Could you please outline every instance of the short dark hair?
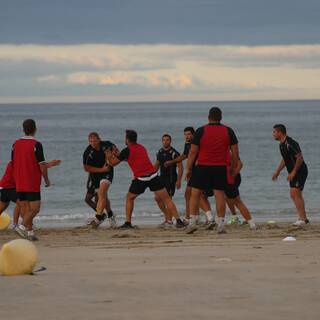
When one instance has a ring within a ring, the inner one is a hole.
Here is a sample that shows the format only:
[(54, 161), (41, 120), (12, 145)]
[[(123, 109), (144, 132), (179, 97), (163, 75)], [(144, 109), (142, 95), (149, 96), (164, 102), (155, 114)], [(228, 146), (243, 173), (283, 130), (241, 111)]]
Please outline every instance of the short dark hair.
[(277, 124), (273, 126), (273, 128), (280, 132), (284, 134), (288, 133), (287, 132), (285, 125), (281, 124)]
[(89, 139), (92, 137), (96, 137), (94, 138), (100, 139), (100, 137), (98, 133), (96, 132), (90, 132), (88, 136), (88, 140)]
[(195, 132), (195, 131), (193, 127), (189, 126), (190, 127), (186, 127), (184, 130), (184, 132), (191, 132), (193, 135)]
[(137, 132), (133, 130), (126, 130), (126, 138), (129, 142), (134, 143), (138, 142), (137, 141)]
[(24, 119), (23, 126), (23, 130), (26, 135), (30, 135), (35, 133), (36, 129), (36, 125), (35, 120), (31, 119), (26, 119), (25, 121)]
[(172, 140), (172, 138), (169, 134), (165, 133), (164, 135), (163, 133), (162, 139), (166, 137), (170, 139), (171, 142)]
[(221, 121), (222, 117), (222, 112), (220, 108), (216, 107), (212, 107), (209, 111), (209, 115), (208, 116), (210, 120), (217, 121)]

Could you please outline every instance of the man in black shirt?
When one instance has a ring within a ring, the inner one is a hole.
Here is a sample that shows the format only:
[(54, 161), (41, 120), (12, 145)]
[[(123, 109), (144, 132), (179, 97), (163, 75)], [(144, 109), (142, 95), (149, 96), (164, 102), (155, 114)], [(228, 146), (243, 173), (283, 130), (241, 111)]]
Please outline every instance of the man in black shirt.
[[(86, 149), (83, 155), (83, 162), (84, 170), (89, 173), (90, 187), (97, 192), (98, 200), (96, 208), (96, 214), (94, 218), (87, 223), (93, 226), (92, 227), (96, 228), (106, 219), (106, 214), (103, 212), (105, 208), (108, 201), (107, 198), (107, 193), (113, 179), (113, 167), (108, 165), (106, 162), (106, 157), (105, 152), (112, 149), (116, 148), (114, 144), (109, 141), (101, 141), (99, 135), (95, 132), (91, 132), (88, 137), (89, 145)], [(115, 217), (110, 207), (109, 206), (107, 212), (111, 227), (116, 227)]]
[(280, 163), (276, 171), (273, 175), (272, 180), (276, 181), (281, 171), (286, 167), (288, 174), (287, 180), (289, 181), (290, 187), (290, 195), (296, 207), (298, 214), (298, 220), (292, 225), (297, 226), (301, 226), (310, 223), (306, 215), (304, 198), (303, 197), (303, 192), (302, 194), (308, 173), (308, 169), (303, 157), (299, 144), (294, 140), (287, 135), (286, 128), (283, 124), (276, 124), (273, 128), (273, 136), (276, 140), (280, 142), (280, 152), (283, 158)]
[[(180, 155), (178, 151), (174, 149), (171, 145), (172, 139), (169, 134), (164, 134), (162, 137), (162, 143), (163, 147), (157, 152), (157, 159), (154, 165), (157, 170), (161, 169), (160, 170), (160, 176), (164, 183), (168, 193), (170, 197), (174, 196), (176, 188), (179, 190), (181, 187), (181, 182), (183, 174), (183, 167), (182, 162), (180, 162), (171, 166), (165, 166), (165, 162), (176, 159)], [(165, 221), (160, 225), (164, 227), (171, 225), (173, 225), (172, 221), (172, 217), (169, 210), (168, 210), (163, 202), (159, 197), (155, 196), (155, 199), (160, 209), (164, 213)], [(176, 172), (178, 168), (178, 173)]]

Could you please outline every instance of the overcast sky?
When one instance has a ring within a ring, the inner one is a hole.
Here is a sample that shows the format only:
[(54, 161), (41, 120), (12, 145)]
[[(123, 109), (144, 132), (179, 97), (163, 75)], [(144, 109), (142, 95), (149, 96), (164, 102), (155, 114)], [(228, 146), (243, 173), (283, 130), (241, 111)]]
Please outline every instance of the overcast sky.
[(227, 100), (278, 99), (320, 99), (320, 1), (274, 0), (166, 0), (156, 1), (150, 0), (130, 1), (120, 0), (34, 1), (0, 0), (0, 102), (75, 101)]

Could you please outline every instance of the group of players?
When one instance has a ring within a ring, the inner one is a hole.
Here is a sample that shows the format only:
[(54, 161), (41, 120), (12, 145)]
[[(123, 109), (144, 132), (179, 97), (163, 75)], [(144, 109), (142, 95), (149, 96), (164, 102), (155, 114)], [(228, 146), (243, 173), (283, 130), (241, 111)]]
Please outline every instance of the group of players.
[[(241, 181), (240, 171), (243, 165), (239, 157), (238, 140), (233, 130), (221, 123), (222, 113), (218, 107), (212, 107), (209, 112), (208, 118), (209, 122), (195, 131), (191, 126), (184, 129), (185, 145), (182, 155), (172, 147), (170, 134), (162, 135), (162, 148), (158, 151), (155, 163), (151, 162), (146, 148), (137, 142), (137, 132), (133, 130), (126, 130), (125, 137), (126, 148), (121, 151), (110, 141), (102, 141), (97, 132), (91, 132), (88, 138), (89, 144), (83, 155), (83, 168), (88, 174), (86, 201), (95, 211), (94, 217), (87, 224), (96, 229), (107, 217), (112, 228), (118, 228), (115, 215), (111, 208), (108, 192), (113, 180), (114, 168), (123, 161), (127, 162), (133, 173), (133, 178), (127, 194), (125, 207), (126, 219), (119, 229), (129, 229), (134, 228), (131, 222), (135, 199), (148, 188), (153, 192), (156, 201), (164, 216), (164, 221), (159, 227), (166, 228), (173, 228), (173, 218), (177, 228), (185, 228), (188, 234), (196, 231), (200, 222), (200, 208), (206, 215), (205, 229), (210, 230), (217, 226), (217, 233), (224, 233), (225, 214), (227, 203), (232, 214), (231, 223), (237, 223), (236, 208), (240, 211), (246, 224), (255, 231), (256, 226), (247, 207), (240, 198), (239, 188)], [(22, 237), (33, 241), (38, 240), (33, 231), (33, 220), (40, 210), (41, 198), (40, 188), (43, 176), (46, 188), (51, 185), (48, 176), (48, 168), (59, 165), (61, 160), (45, 161), (42, 144), (35, 139), (36, 125), (34, 120), (28, 119), (23, 122), (24, 136), (13, 143), (11, 159), (0, 182), (0, 214), (6, 209), (11, 201), (16, 202), (14, 213), (14, 230)], [(280, 142), (280, 151), (283, 158), (272, 178), (276, 180), (282, 170), (286, 167), (289, 173), (287, 179), (290, 183), (290, 194), (298, 213), (298, 219), (293, 225), (300, 226), (309, 223), (306, 215), (303, 195), (302, 191), (308, 174), (308, 170), (298, 143), (287, 135), (285, 125), (279, 124), (273, 127), (273, 137)], [(181, 188), (183, 175), (188, 182), (185, 192), (185, 218), (181, 219), (173, 199), (176, 190)], [(214, 216), (208, 199), (211, 195), (215, 197), (216, 213)], [(184, 175), (183, 173), (183, 160), (187, 161)]]

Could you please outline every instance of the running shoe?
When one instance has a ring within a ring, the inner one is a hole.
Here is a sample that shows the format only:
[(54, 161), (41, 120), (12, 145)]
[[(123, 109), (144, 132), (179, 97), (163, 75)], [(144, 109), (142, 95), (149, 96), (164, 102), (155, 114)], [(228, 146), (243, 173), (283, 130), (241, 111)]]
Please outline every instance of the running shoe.
[(208, 230), (213, 230), (216, 225), (216, 222), (214, 221), (208, 221), (206, 224), (205, 229)]
[(298, 219), (294, 224), (293, 222), (293, 226), (303, 226), (310, 223), (308, 219), (304, 220)]
[(117, 227), (116, 215), (115, 217), (114, 213), (112, 216), (108, 218), (109, 223), (111, 228), (114, 229), (118, 228)]
[(232, 216), (228, 222), (227, 224), (230, 225), (236, 225), (240, 224), (240, 220), (238, 216)]
[(185, 223), (179, 219), (176, 221), (176, 228), (182, 228), (186, 227)]
[(173, 226), (173, 222), (171, 221), (166, 220), (164, 221), (160, 224), (157, 226), (161, 229), (171, 229)]
[(37, 241), (39, 240), (38, 237), (36, 237), (33, 231), (32, 229), (32, 231), (28, 231), (27, 235), (27, 239), (30, 241)]
[(222, 224), (218, 225), (217, 229), (217, 233), (220, 234), (225, 234), (226, 232), (224, 228), (224, 226), (225, 225)]
[(198, 228), (197, 228), (196, 224), (189, 224), (186, 228), (186, 234), (192, 234), (196, 231), (197, 231)]
[(134, 229), (134, 226), (130, 223), (132, 222), (125, 222), (124, 224), (119, 227), (119, 229)]
[(185, 217), (183, 220), (185, 226), (189, 225), (190, 221), (190, 218)]
[(106, 218), (106, 214), (104, 213), (101, 215), (97, 215), (94, 217), (90, 219), (88, 219), (87, 224), (88, 225), (92, 227), (93, 229), (97, 229), (102, 222), (103, 224), (103, 222)]
[(23, 225), (19, 225), (19, 226), (14, 229), (14, 230), (21, 238), (28, 239), (28, 233), (26, 229)]

